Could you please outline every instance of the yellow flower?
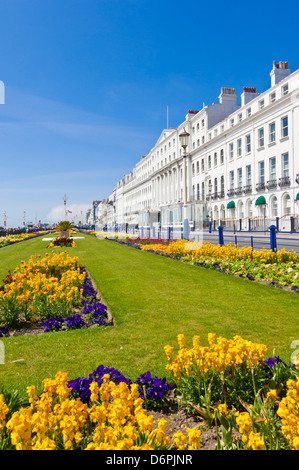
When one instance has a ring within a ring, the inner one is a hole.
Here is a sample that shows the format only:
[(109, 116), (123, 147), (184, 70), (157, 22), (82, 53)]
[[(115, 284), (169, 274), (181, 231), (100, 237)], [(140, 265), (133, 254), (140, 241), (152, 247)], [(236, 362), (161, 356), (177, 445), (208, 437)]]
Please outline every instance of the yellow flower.
[(99, 387), (97, 383), (96, 382), (92, 382), (90, 385), (90, 389), (91, 393), (90, 400), (93, 402), (97, 400), (98, 400), (99, 396)]

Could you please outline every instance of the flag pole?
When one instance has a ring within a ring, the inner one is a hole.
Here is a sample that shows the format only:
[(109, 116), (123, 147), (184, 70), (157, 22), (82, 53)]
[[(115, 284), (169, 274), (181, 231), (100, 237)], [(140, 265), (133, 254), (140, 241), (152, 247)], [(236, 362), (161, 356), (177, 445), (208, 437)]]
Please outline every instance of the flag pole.
[(64, 196), (64, 208), (65, 222), (66, 220), (66, 202), (67, 198), (65, 193)]

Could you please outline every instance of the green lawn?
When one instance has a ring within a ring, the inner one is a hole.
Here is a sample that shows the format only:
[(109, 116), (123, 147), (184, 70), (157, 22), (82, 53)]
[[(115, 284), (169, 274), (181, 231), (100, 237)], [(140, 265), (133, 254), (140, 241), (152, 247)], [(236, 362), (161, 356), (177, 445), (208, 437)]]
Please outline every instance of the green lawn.
[[(22, 390), (28, 385), (33, 384), (39, 386), (43, 378), (52, 377), (59, 369), (68, 372), (70, 378), (85, 376), (100, 364), (116, 368), (133, 379), (138, 375), (149, 370), (160, 376), (165, 376), (166, 359), (162, 348), (167, 344), (176, 345), (176, 334), (184, 333), (190, 345), (193, 335), (200, 335), (203, 344), (207, 344), (207, 333), (212, 332), (228, 338), (238, 334), (246, 339), (267, 344), (269, 356), (278, 355), (289, 363), (292, 352), (291, 346), (292, 340), (299, 340), (298, 314), (299, 310), (299, 295), (236, 277), (219, 273), (141, 251), (112, 242), (85, 235), (85, 239), (76, 241), (77, 247), (66, 249), (70, 254), (78, 256), (83, 266), (87, 267), (114, 319), (114, 326), (90, 330), (51, 333), (35, 336), (2, 338), (5, 348), (5, 364), (0, 364), (0, 385), (15, 386)], [(38, 238), (0, 249), (0, 281), (4, 278), (8, 269), (12, 269), (32, 254), (45, 254), (47, 243)]]

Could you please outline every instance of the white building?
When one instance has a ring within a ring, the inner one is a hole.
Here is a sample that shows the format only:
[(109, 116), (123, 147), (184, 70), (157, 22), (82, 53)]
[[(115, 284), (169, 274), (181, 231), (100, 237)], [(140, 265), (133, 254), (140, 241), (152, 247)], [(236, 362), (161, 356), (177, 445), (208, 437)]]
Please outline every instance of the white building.
[[(281, 230), (299, 229), (298, 217), (299, 203), (299, 70), (291, 73), (286, 62), (274, 62), (270, 75), (270, 88), (261, 94), (254, 88), (244, 87), (239, 105), (234, 88), (222, 88), (218, 102), (197, 111), (188, 111), (185, 120), (178, 127), (163, 130), (156, 144), (147, 154), (142, 156), (131, 172), (119, 181), (109, 199), (113, 208), (108, 215), (108, 224), (152, 227), (159, 223), (163, 226), (181, 227), (183, 222), (184, 180), (184, 164), (186, 159), (186, 182), (189, 224), (195, 228), (201, 223), (203, 208), (204, 222), (212, 221), (214, 226), (233, 227), (237, 229), (252, 230), (269, 226), (272, 222)], [(179, 136), (184, 128), (190, 135), (185, 159)]]

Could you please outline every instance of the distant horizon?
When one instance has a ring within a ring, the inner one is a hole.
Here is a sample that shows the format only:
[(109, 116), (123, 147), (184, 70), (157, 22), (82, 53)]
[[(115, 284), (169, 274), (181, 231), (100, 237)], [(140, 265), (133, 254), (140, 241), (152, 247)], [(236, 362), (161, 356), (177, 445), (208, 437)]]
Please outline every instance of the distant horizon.
[[(253, 87), (261, 93), (270, 87), (270, 73), (273, 61), (288, 61), (292, 73), (299, 68), (299, 59), (297, 47), (297, 22), (299, 4), (291, 0), (281, 8), (281, 3), (266, 0), (262, 2), (254, 1), (242, 7), (236, 1), (230, 2), (229, 8), (219, 0), (208, 5), (193, 1), (183, 7), (179, 1), (135, 0), (66, 0), (62, 2), (26, 0), (2, 0), (0, 10), (0, 42), (3, 46), (0, 52), (0, 104), (5, 87), (5, 103), (0, 105), (0, 226), (4, 226), (4, 213), (7, 227), (22, 227), (25, 212), (27, 221), (56, 222), (63, 209), (63, 196), (67, 193), (69, 208), (79, 217), (81, 211), (91, 207), (93, 200), (107, 199), (120, 179), (131, 171), (143, 154), (148, 154), (165, 127), (175, 128), (185, 119), (188, 109), (196, 110), (217, 101), (221, 87), (233, 87), (239, 98), (244, 86)], [(272, 25), (279, 25), (279, 35)], [(276, 16), (279, 7), (279, 22)]]

